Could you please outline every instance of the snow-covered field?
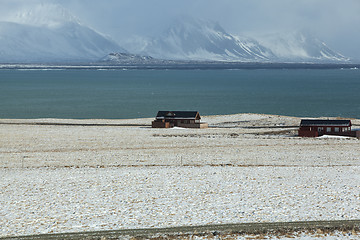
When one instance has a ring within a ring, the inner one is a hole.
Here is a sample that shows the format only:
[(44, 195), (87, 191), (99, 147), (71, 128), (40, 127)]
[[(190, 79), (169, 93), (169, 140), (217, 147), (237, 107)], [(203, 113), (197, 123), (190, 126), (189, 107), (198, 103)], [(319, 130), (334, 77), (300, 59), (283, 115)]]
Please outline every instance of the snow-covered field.
[(292, 221), (313, 220), (358, 219), (360, 212), (360, 167), (217, 167), (205, 166), (203, 167), (134, 167), (112, 168), (9, 169), (2, 170), (0, 206), (2, 218), (0, 219), (1, 235), (112, 229), (150, 227), (158, 227), (223, 223)]
[[(360, 141), (354, 138), (327, 138), (307, 139), (295, 137), (293, 129), (284, 127), (298, 124), (298, 118), (249, 114), (229, 115), (204, 118), (215, 128), (203, 129), (152, 129), (148, 127), (101, 126), (15, 125), (0, 124), (0, 236), (115, 229), (252, 222), (360, 219)], [(5, 122), (30, 123), (36, 121), (99, 123), (125, 123), (149, 124), (152, 119), (132, 120), (1, 120)], [(276, 124), (281, 128), (267, 128)], [(244, 128), (255, 125), (262, 128)]]
[(360, 239), (360, 237), (357, 232), (351, 231), (347, 231), (343, 232), (341, 231), (337, 231), (326, 233), (319, 231), (313, 231), (311, 232), (301, 232), (282, 234), (269, 234), (265, 235), (261, 234), (254, 235), (238, 234), (233, 234), (222, 236), (207, 236), (201, 237), (192, 235), (190, 239), (197, 240), (222, 239), (220, 240), (241, 240), (264, 239), (290, 240), (296, 239), (299, 240), (356, 240)]

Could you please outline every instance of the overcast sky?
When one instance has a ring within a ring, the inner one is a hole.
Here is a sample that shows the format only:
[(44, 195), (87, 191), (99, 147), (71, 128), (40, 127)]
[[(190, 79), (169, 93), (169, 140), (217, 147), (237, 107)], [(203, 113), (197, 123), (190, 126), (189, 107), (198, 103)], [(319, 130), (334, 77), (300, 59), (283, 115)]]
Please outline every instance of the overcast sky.
[(0, 0), (0, 14), (5, 15), (25, 3), (29, 5), (41, 2), (46, 3), (52, 2), (60, 4), (76, 16), (85, 24), (117, 40), (123, 40), (133, 35), (142, 35), (149, 36), (158, 34), (167, 27), (176, 16), (183, 15), (188, 15), (206, 20), (211, 20), (220, 23), (227, 32), (237, 35), (248, 35), (297, 30), (309, 32), (327, 43), (329, 47), (347, 56), (360, 59), (360, 0), (227, 0), (101, 0)]

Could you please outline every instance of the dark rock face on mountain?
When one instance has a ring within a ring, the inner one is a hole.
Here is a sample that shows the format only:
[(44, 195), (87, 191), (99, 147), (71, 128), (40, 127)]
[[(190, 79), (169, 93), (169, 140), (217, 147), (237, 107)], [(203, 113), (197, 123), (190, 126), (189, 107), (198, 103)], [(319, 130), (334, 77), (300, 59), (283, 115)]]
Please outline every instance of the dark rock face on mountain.
[(115, 63), (122, 64), (151, 64), (159, 62), (161, 60), (154, 59), (153, 57), (149, 56), (143, 56), (134, 54), (124, 53), (111, 53), (101, 59), (100, 62), (106, 63), (117, 64)]

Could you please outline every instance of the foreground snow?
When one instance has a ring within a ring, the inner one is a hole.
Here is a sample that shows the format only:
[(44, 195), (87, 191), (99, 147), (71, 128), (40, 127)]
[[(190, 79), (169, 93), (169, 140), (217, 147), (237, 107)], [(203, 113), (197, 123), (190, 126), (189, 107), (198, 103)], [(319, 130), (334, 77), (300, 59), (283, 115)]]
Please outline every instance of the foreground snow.
[[(300, 118), (254, 114), (237, 114), (225, 116), (208, 116), (203, 118), (212, 127), (208, 129), (153, 129), (149, 127), (152, 119), (114, 120), (35, 119), (29, 120), (1, 119), (0, 128), (0, 236), (82, 231), (230, 223), (360, 219), (360, 155), (359, 140), (355, 138), (300, 138), (295, 135)], [(360, 121), (354, 118), (353, 124), (360, 125)]]
[(360, 167), (215, 167), (206, 166), (202, 167), (133, 167), (111, 168), (69, 168), (1, 169), (0, 196), (0, 214), (1, 236), (61, 232), (86, 231), (131, 228), (158, 227), (228, 223), (257, 222), (358, 219), (360, 215)]

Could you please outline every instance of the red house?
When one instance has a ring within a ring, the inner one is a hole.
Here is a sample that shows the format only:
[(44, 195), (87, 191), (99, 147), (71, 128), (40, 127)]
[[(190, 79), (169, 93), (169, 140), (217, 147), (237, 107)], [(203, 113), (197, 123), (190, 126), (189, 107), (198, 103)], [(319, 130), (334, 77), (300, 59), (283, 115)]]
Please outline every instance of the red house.
[(304, 137), (316, 137), (324, 135), (333, 135), (346, 136), (350, 136), (354, 135), (352, 131), (351, 132), (351, 127), (352, 125), (350, 120), (321, 120), (303, 119), (305, 120), (301, 120), (300, 127), (298, 131), (298, 135)]
[(207, 128), (208, 124), (200, 121), (201, 118), (199, 112), (195, 111), (159, 111), (157, 114), (156, 118), (152, 123), (152, 127), (155, 128), (171, 128), (175, 126), (179, 127), (190, 128)]

